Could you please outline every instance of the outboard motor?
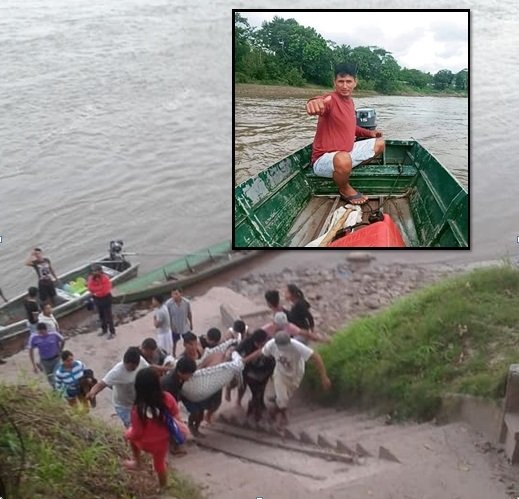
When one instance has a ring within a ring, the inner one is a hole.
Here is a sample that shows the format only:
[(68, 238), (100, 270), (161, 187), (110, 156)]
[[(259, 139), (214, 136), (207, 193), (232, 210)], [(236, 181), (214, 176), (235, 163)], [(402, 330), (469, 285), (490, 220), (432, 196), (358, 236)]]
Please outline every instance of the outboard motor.
[(376, 112), (374, 108), (370, 108), (366, 107), (367, 108), (362, 108), (356, 109), (356, 121), (357, 126), (371, 130), (375, 130), (377, 125), (376, 120)]
[(109, 246), (109, 254), (110, 260), (114, 269), (121, 272), (127, 268), (127, 263), (125, 259), (124, 253), (122, 253), (123, 246), (124, 244), (122, 240), (111, 240)]

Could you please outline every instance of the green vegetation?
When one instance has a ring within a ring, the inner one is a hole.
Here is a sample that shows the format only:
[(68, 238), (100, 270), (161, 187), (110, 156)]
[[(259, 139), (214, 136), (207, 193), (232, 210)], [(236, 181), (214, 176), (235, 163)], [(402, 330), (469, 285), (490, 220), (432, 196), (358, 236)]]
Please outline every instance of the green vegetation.
[[(324, 400), (343, 405), (356, 404), (373, 407), (388, 412), (397, 418), (413, 418), (424, 420), (432, 418), (440, 408), (442, 396), (448, 393), (461, 393), (497, 399), (504, 395), (504, 385), (509, 365), (519, 361), (519, 270), (509, 265), (476, 270), (441, 282), (401, 299), (384, 311), (372, 316), (358, 319), (333, 337), (332, 341), (320, 350), (334, 387)], [(311, 388), (315, 389), (319, 384), (314, 370), (310, 370), (308, 381)]]
[[(64, 401), (51, 393), (27, 386), (14, 386), (0, 385), (0, 496), (11, 498), (53, 498), (67, 499), (90, 498), (115, 499), (152, 497), (158, 486), (156, 477), (151, 467), (138, 473), (129, 473), (122, 469), (121, 461), (130, 457), (129, 449), (122, 438), (122, 430), (116, 431), (86, 414), (70, 409)], [(170, 473), (171, 495), (179, 499), (197, 499), (201, 497), (199, 492), (190, 482)]]
[(288, 85), (302, 87), (309, 83), (328, 87), (333, 79), (333, 68), (337, 63), (347, 61), (357, 65), (359, 82), (357, 89), (364, 91), (374, 91), (385, 94), (442, 94), (468, 96), (468, 70), (464, 69), (455, 75), (446, 68), (433, 75), (415, 69), (401, 68), (391, 53), (382, 48), (370, 46), (366, 47), (361, 46), (352, 48), (348, 45), (338, 45), (334, 42), (323, 38), (315, 29), (302, 26), (293, 19), (284, 19), (276, 16), (272, 21), (263, 23), (259, 29), (251, 27), (245, 17), (235, 12), (234, 23), (234, 41), (235, 83), (254, 83)]

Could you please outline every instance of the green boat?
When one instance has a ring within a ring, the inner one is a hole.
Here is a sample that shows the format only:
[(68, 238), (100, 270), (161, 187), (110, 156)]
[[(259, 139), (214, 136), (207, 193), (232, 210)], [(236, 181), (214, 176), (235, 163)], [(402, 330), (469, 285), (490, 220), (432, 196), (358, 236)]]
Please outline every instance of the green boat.
[[(386, 140), (385, 152), (381, 157), (353, 169), (350, 183), (370, 199), (362, 208), (362, 220), (347, 234), (331, 244), (335, 247), (391, 247), (395, 246), (417, 248), (469, 248), (469, 193), (436, 158), (415, 140)], [(315, 176), (310, 163), (312, 145), (308, 145), (235, 187), (233, 248), (279, 248), (307, 246), (328, 230), (332, 214), (341, 204), (336, 185), (332, 179)], [(380, 219), (391, 222), (395, 237), (381, 236)], [(340, 233), (331, 234), (336, 239)], [(394, 243), (397, 238), (401, 244)]]
[(226, 241), (208, 247), (182, 257), (131, 280), (116, 286), (113, 291), (113, 298), (115, 303), (129, 303), (148, 299), (155, 295), (168, 295), (174, 288), (179, 287), (184, 289), (205, 279), (236, 266), (258, 255), (260, 251), (249, 250), (245, 251), (233, 251), (231, 241)]
[[(139, 264), (130, 262), (125, 259), (115, 259), (111, 257), (102, 257), (86, 263), (81, 266), (59, 276), (59, 280), (56, 284), (56, 295), (53, 314), (57, 320), (85, 307), (92, 294), (86, 289), (86, 283), (91, 270), (91, 266), (95, 263), (100, 264), (104, 274), (108, 276), (114, 286), (137, 275)], [(25, 337), (28, 333), (27, 315), (24, 304), (27, 293), (22, 293), (0, 307), (0, 348), (4, 342), (10, 341), (18, 337)]]

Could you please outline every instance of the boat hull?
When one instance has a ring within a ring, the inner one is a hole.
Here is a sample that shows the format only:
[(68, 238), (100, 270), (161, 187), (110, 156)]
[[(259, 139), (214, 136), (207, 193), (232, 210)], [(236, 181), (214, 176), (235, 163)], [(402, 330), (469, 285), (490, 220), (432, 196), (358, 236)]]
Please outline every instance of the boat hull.
[(260, 251), (233, 251), (230, 240), (202, 249), (184, 257), (175, 260), (154, 270), (116, 287), (113, 294), (115, 303), (127, 303), (150, 299), (155, 295), (168, 295), (174, 288), (179, 287), (184, 289), (203, 280), (239, 265), (259, 255)]
[[(351, 174), (351, 185), (369, 197), (372, 210), (381, 208), (394, 219), (403, 235), (407, 247), (442, 248), (469, 248), (468, 193), (448, 170), (430, 153), (416, 141), (386, 140), (386, 148), (383, 156), (366, 165), (356, 167)], [(338, 196), (337, 188), (332, 179), (317, 177), (310, 166), (311, 144), (263, 171), (258, 175), (235, 187), (234, 225), (233, 244), (234, 249), (249, 248), (264, 248), (303, 247), (317, 234), (329, 212), (321, 205), (328, 200), (331, 207)]]
[[(58, 276), (61, 284), (56, 287), (58, 304), (53, 309), (53, 315), (58, 319), (66, 316), (84, 307), (91, 297), (90, 292), (86, 291), (78, 295), (69, 292), (65, 289), (65, 285), (69, 282), (82, 278), (86, 279), (91, 271), (91, 266), (92, 262), (84, 265), (62, 275)], [(19, 335), (25, 335), (28, 331), (24, 301), (26, 294), (21, 294), (0, 307), (0, 343), (5, 341), (10, 340)], [(100, 258), (94, 262), (101, 264), (105, 273), (109, 276), (113, 286), (125, 281), (131, 279), (137, 275), (139, 264), (135, 263), (125, 262), (124, 268), (118, 271), (113, 268), (115, 265), (106, 258)]]

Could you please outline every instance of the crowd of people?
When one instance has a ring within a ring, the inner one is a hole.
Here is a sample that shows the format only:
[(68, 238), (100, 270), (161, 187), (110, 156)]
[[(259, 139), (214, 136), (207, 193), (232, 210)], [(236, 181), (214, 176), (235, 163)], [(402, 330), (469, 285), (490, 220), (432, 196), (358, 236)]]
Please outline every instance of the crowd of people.
[[(38, 288), (30, 287), (25, 302), (29, 335), (28, 346), (30, 361), (35, 372), (44, 372), (50, 385), (71, 405), (87, 409), (96, 404), (96, 396), (107, 387), (111, 389), (113, 407), (125, 428), (125, 437), (130, 445), (133, 458), (124, 463), (129, 470), (141, 467), (141, 451), (151, 453), (161, 488), (167, 483), (167, 464), (168, 448), (174, 453), (185, 453), (184, 442), (189, 432), (196, 438), (204, 437), (199, 428), (204, 420), (210, 424), (224, 397), (240, 406), (248, 389), (250, 396), (246, 413), (248, 418), (258, 423), (264, 418), (281, 431), (288, 423), (287, 409), (290, 400), (303, 379), (307, 360), (315, 364), (324, 389), (329, 389), (331, 385), (320, 355), (307, 345), (309, 341), (327, 341), (324, 337), (315, 331), (315, 322), (303, 293), (295, 284), (287, 285), (285, 296), (289, 308), (282, 307), (279, 290), (270, 290), (265, 293), (265, 300), (272, 312), (272, 320), (252, 332), (242, 320), (236, 320), (231, 328), (223, 333), (215, 326), (202, 335), (195, 335), (191, 305), (180, 289), (173, 289), (169, 300), (157, 295), (152, 300), (154, 337), (145, 338), (139, 346), (129, 346), (119, 361), (98, 380), (90, 369), (69, 350), (64, 349), (65, 339), (52, 312), (53, 295), (50, 284), (41, 282), (47, 278), (53, 283), (53, 273), (50, 261), (35, 251), (33, 265), (40, 267)], [(99, 266), (94, 265), (88, 283), (97, 307), (101, 329), (99, 335), (115, 335), (111, 309), (111, 283)], [(265, 392), (268, 381), (272, 380), (274, 396), (265, 402)], [(184, 406), (188, 415), (187, 426), (180, 415), (179, 404)], [(183, 351), (179, 354), (177, 346), (182, 340)]]

